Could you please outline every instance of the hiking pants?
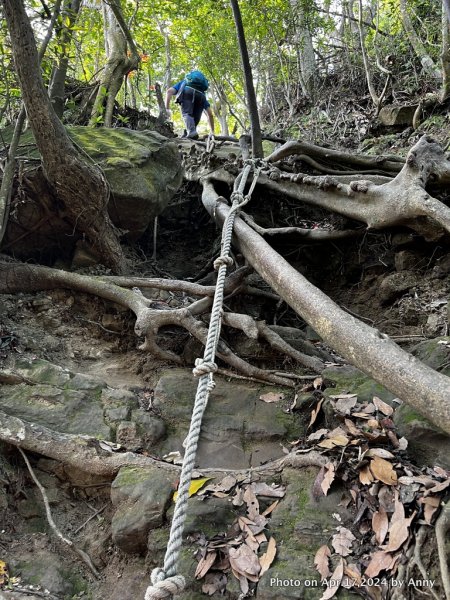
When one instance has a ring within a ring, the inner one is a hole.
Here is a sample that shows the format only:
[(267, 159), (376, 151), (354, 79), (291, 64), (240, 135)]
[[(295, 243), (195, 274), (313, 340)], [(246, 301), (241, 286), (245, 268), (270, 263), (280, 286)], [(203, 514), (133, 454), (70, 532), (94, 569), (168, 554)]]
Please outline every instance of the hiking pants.
[(188, 136), (196, 135), (197, 131), (196, 128), (200, 120), (204, 107), (205, 99), (205, 95), (201, 92), (190, 87), (185, 86), (180, 98), (181, 109), (183, 120), (184, 120)]

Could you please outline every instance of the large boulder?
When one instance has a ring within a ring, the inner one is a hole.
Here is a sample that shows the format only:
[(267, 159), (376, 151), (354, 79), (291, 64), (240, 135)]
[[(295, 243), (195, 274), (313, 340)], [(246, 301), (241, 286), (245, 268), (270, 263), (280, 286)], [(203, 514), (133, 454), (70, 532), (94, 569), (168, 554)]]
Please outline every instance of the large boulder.
[[(108, 210), (113, 223), (132, 240), (139, 238), (158, 215), (162, 212), (182, 183), (183, 173), (180, 156), (175, 142), (154, 131), (135, 131), (123, 128), (112, 129), (73, 126), (67, 128), (69, 135), (87, 161), (93, 162), (101, 168), (110, 187), (111, 193)], [(54, 196), (45, 179), (42, 169), (39, 165), (40, 157), (31, 131), (27, 130), (21, 137), (20, 156), (28, 160), (19, 202), (13, 197), (12, 209), (15, 218), (9, 221), (4, 240), (4, 247), (21, 259), (50, 256), (57, 251), (59, 256), (70, 255), (78, 239), (73, 232), (73, 225), (65, 221), (64, 216), (58, 213)], [(12, 129), (8, 128), (1, 131), (1, 139), (5, 145), (11, 141)]]
[[(258, 465), (284, 455), (280, 443), (286, 443), (298, 437), (300, 425), (296, 416), (285, 412), (289, 400), (287, 396), (282, 402), (266, 403), (259, 399), (262, 394), (275, 391), (272, 387), (224, 380), (217, 376), (216, 386), (212, 392), (204, 414), (197, 453), (197, 463), (200, 467), (229, 468), (245, 468)], [(162, 375), (155, 389), (153, 409), (167, 424), (168, 435), (152, 447), (152, 452), (161, 455), (174, 451), (184, 452), (183, 443), (188, 432), (198, 382), (187, 369), (171, 369)]]
[(102, 169), (111, 188), (112, 197), (109, 206), (109, 213), (114, 224), (121, 229), (128, 231), (128, 236), (135, 239), (142, 235), (155, 217), (161, 213), (182, 183), (182, 169), (180, 156), (175, 143), (154, 131), (136, 131), (119, 128), (115, 129), (82, 127), (71, 127), (69, 131), (72, 137)]

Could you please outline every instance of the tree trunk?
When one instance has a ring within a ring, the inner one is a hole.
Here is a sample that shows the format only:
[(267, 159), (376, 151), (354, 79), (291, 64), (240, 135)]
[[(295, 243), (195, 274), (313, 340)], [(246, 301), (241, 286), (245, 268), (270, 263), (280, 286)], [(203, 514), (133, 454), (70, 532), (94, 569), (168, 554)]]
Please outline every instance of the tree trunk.
[[(314, 286), (288, 263), (254, 231), (238, 217), (234, 229), (235, 242), (247, 260), (271, 287), (321, 336), (324, 341), (355, 366), (386, 387), (397, 396), (446, 432), (450, 434), (450, 405), (448, 401), (450, 385), (450, 378), (435, 371), (404, 351), (385, 335), (354, 318), (339, 308), (333, 301)], [(203, 195), (203, 203), (208, 212), (218, 222), (222, 223), (229, 211), (229, 207), (220, 201), (211, 183), (205, 183)]]
[(262, 138), (258, 110), (256, 95), (253, 80), (252, 73), (241, 15), (238, 0), (230, 0), (234, 18), (243, 69), (247, 101), (249, 109), (249, 113), (252, 135), (252, 149), (254, 158), (263, 158)]
[(21, 88), (23, 100), (38, 148), (42, 158), (44, 172), (59, 201), (63, 204), (66, 218), (73, 224), (74, 229), (84, 234), (104, 263), (115, 271), (121, 271), (123, 256), (117, 236), (107, 214), (107, 205), (109, 197), (109, 190), (103, 175), (97, 167), (81, 157), (68, 136), (65, 129), (55, 113), (41, 78), (36, 46), (31, 26), (22, 1), (14, 0), (2, 0), (6, 20), (10, 35), (16, 69)]
[[(93, 126), (101, 124), (107, 127), (112, 127), (112, 119), (115, 100), (127, 73), (136, 68), (139, 62), (139, 57), (123, 17), (120, 0), (114, 0), (104, 6), (104, 14), (105, 45), (107, 52), (107, 61), (100, 84), (97, 96), (93, 107), (89, 124)], [(127, 47), (130, 47), (130, 57), (127, 56)]]
[[(450, 95), (450, 11), (448, 15), (445, 9), (443, 10), (442, 19), (442, 51), (441, 56), (442, 78), (442, 87), (439, 100), (442, 104)], [(450, 0), (446, 0), (450, 4)]]
[(433, 60), (427, 52), (422, 42), (416, 32), (411, 21), (408, 13), (406, 0), (400, 0), (400, 9), (403, 25), (409, 41), (413, 49), (420, 61), (425, 72), (437, 79), (441, 79), (441, 75)]
[(447, 15), (449, 21), (450, 23), (450, 0), (443, 0), (443, 8), (445, 11)]
[(295, 22), (297, 50), (299, 59), (301, 76), (309, 98), (314, 99), (316, 71), (316, 62), (314, 49), (312, 41), (312, 37), (307, 18), (307, 12), (305, 11), (304, 0), (290, 0), (290, 2), (294, 16)]
[(64, 111), (65, 83), (69, 62), (70, 46), (73, 35), (73, 28), (78, 16), (81, 4), (81, 0), (65, 0), (62, 11), (62, 24), (60, 28), (58, 41), (59, 45), (62, 49), (56, 60), (53, 70), (49, 87), (49, 96), (56, 114), (61, 119)]

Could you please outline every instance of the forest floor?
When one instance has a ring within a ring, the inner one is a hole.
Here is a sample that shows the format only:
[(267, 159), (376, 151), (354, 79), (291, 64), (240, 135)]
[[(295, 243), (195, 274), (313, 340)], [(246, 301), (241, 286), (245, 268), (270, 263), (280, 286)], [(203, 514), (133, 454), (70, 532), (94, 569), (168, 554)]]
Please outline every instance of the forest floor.
[[(82, 598), (96, 600), (118, 600), (116, 589), (121, 578), (148, 580), (148, 567), (141, 559), (122, 553), (111, 541), (110, 524), (113, 511), (109, 498), (109, 486), (96, 486), (90, 481), (56, 480), (47, 470), (46, 461), (38, 456), (30, 457), (40, 480), (47, 489), (54, 520), (61, 531), (88, 550), (95, 565), (102, 565), (101, 586), (93, 580), (72, 552), (50, 535), (39, 493), (16, 450), (3, 445), (0, 463), (0, 477), (8, 492), (0, 494), (0, 586), (2, 582), (2, 558), (7, 561), (15, 596), (0, 589), (0, 598)], [(280, 249), (304, 275), (350, 313), (388, 334), (408, 349), (421, 340), (449, 334), (448, 299), (450, 295), (450, 255), (448, 247), (425, 242), (405, 231), (370, 233), (361, 240), (312, 248), (285, 241)], [(152, 391), (168, 365), (147, 356), (137, 348), (133, 315), (93, 296), (64, 290), (3, 296), (0, 308), (0, 361), (7, 362), (10, 358), (37, 357), (77, 373), (100, 378), (113, 388)], [(181, 279), (196, 277), (215, 255), (219, 233), (204, 214), (200, 200), (190, 184), (183, 192), (191, 200), (181, 216), (178, 208), (169, 209), (160, 217), (156, 261), (150, 258), (153, 248), (152, 237), (130, 250), (131, 274), (139, 276), (168, 276)], [(419, 136), (419, 132), (405, 131), (355, 143), (361, 134), (348, 131), (347, 144), (372, 153), (405, 154)], [(287, 326), (304, 326), (298, 316), (285, 305), (278, 306), (274, 315), (273, 306), (262, 304), (259, 308), (262, 317)], [(448, 116), (438, 115), (424, 125), (423, 130), (447, 142), (450, 125)], [(165, 335), (166, 348), (179, 350), (186, 344), (186, 335), (169, 330)], [(322, 127), (320, 135), (332, 145), (343, 130), (335, 124), (333, 137)], [(169, 293), (159, 299), (170, 307), (178, 299)], [(84, 581), (91, 579), (94, 592), (85, 589)], [(96, 267), (79, 272), (97, 274), (102, 271)], [(28, 573), (27, 578), (20, 577), (21, 568)], [(87, 519), (96, 526), (86, 527)]]

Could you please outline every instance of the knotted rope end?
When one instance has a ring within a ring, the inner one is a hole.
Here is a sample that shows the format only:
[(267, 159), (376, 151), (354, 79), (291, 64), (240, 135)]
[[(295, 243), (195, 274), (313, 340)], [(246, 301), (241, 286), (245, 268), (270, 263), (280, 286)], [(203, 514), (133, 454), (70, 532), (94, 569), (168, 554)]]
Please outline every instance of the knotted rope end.
[(165, 578), (165, 573), (161, 568), (157, 568), (152, 571), (151, 577), (152, 585), (147, 588), (145, 595), (145, 600), (171, 600), (176, 595), (180, 594), (185, 589), (185, 578), (180, 575), (176, 575)]

